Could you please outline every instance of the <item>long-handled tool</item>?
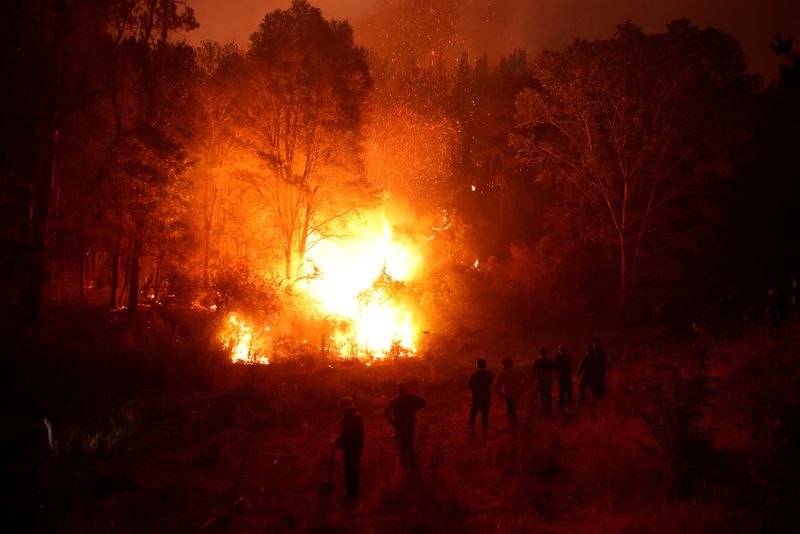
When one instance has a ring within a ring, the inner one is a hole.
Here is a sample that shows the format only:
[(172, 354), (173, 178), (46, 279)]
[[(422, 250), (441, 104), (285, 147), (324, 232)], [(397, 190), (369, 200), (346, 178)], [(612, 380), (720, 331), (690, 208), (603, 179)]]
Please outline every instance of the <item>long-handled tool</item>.
[(332, 480), (333, 469), (336, 450), (335, 446), (331, 446), (331, 452), (330, 456), (328, 473), (328, 477), (327, 481), (322, 483), (319, 490), (320, 496), (331, 495), (334, 493), (335, 489)]

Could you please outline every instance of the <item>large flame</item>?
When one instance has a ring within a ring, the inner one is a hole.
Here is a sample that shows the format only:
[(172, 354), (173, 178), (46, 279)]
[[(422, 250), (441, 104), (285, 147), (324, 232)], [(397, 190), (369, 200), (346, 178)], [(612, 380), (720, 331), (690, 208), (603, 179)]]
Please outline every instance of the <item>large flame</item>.
[[(302, 279), (297, 288), (308, 296), (309, 315), (323, 320), (330, 327), (323, 337), (321, 350), (330, 354), (347, 358), (371, 359), (414, 354), (417, 347), (418, 324), (406, 295), (406, 284), (413, 279), (420, 263), (418, 249), (408, 242), (396, 239), (389, 223), (383, 214), (378, 212), (366, 216), (348, 228), (347, 237), (342, 239), (321, 239), (317, 236), (310, 236), (315, 245), (308, 251)], [(233, 362), (269, 364), (269, 359), (264, 355), (270, 338), (268, 326), (257, 331), (237, 314), (230, 314), (220, 337)]]
[(395, 239), (388, 221), (382, 214), (375, 214), (364, 223), (350, 229), (350, 237), (345, 240), (321, 240), (309, 253), (307, 263), (308, 280), (306, 286), (311, 303), (322, 313), (345, 324), (349, 327), (330, 332), (329, 338), (341, 355), (382, 358), (394, 353), (413, 353), (416, 349), (416, 324), (411, 310), (401, 297), (403, 284), (414, 278), (420, 259), (413, 245)]

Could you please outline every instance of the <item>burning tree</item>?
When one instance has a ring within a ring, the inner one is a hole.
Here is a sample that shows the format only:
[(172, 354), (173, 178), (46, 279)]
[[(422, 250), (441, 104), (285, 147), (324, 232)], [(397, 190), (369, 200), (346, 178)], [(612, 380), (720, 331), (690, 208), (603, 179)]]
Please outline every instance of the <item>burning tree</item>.
[(243, 140), (255, 158), (255, 164), (249, 173), (250, 182), (267, 209), (281, 242), (285, 278), (291, 282), (301, 273), (308, 250), (314, 243), (314, 237), (323, 238), (330, 233), (332, 225), (358, 206), (358, 196), (363, 184), (358, 178), (359, 135), (362, 105), (371, 85), (364, 51), (355, 45), (349, 23), (323, 19), (319, 9), (311, 7), (305, 0), (295, 0), (287, 11), (276, 10), (265, 17), (258, 31), (251, 36), (251, 47), (247, 55), (246, 80), (241, 96), (240, 119)]

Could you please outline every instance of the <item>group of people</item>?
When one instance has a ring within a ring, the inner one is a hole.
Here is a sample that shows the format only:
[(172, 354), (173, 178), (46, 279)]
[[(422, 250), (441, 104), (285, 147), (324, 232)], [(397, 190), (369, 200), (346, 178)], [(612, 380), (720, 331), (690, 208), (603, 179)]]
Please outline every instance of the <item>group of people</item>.
[[(511, 357), (504, 357), (502, 361), (502, 367), (494, 377), (486, 368), (486, 359), (477, 358), (477, 369), (469, 378), (467, 386), (471, 391), (471, 404), (469, 412), (469, 433), (474, 436), (476, 418), (480, 414), (484, 434), (488, 431), (492, 391), (505, 400), (509, 422), (516, 427), (518, 422), (517, 406), (523, 392), (527, 377), (523, 370), (514, 366)], [(339, 401), (339, 407), (343, 413), (340, 436), (332, 443), (332, 447), (342, 449), (346, 492), (341, 497), (348, 500), (357, 500), (360, 487), (360, 461), (364, 443), (364, 431), (363, 422), (351, 397), (342, 397)], [(385, 418), (394, 429), (394, 437), (403, 467), (416, 467), (417, 461), (414, 445), (416, 412), (426, 406), (426, 399), (409, 392), (406, 382), (398, 382), (396, 386), (397, 394), (384, 408)], [(572, 404), (573, 392), (572, 357), (564, 346), (559, 346), (555, 359), (549, 359), (547, 348), (541, 348), (533, 366), (533, 372), (544, 415), (551, 413), (553, 391), (553, 374), (557, 379), (559, 394), (558, 407), (563, 410)], [(605, 354), (600, 339), (596, 340), (587, 346), (585, 355), (581, 359), (575, 375), (578, 381), (578, 402), (585, 403), (589, 397), (599, 399), (606, 394), (606, 373)]]
[[(344, 412), (343, 416), (340, 436), (335, 439), (332, 446), (343, 450), (344, 473), (346, 492), (341, 497), (348, 500), (357, 500), (360, 487), (360, 462), (364, 441), (363, 421), (351, 397), (342, 397), (339, 401), (339, 407)], [(384, 411), (386, 419), (394, 428), (395, 440), (400, 456), (403, 467), (417, 467), (417, 462), (414, 441), (416, 412), (427, 405), (426, 400), (419, 396), (408, 392), (407, 384), (401, 381), (396, 384), (397, 395), (389, 402)]]
[[(486, 368), (486, 360), (482, 358), (477, 359), (477, 369), (470, 377), (467, 386), (472, 392), (472, 402), (469, 414), (469, 434), (474, 435), (477, 415), (480, 414), (484, 433), (488, 431), (489, 422), (488, 417), (491, 402), (492, 390), (505, 401), (507, 414), (512, 425), (518, 425), (517, 406), (522, 394), (526, 380), (526, 373), (518, 367), (514, 366), (510, 356), (502, 359), (502, 368), (494, 378)], [(553, 389), (553, 380), (554, 374), (558, 385), (558, 408), (563, 410), (572, 405), (573, 397), (572, 357), (564, 346), (559, 345), (555, 358), (548, 357), (548, 348), (542, 347), (533, 365), (533, 373), (543, 415), (549, 415), (552, 409)], [(585, 354), (580, 361), (575, 375), (578, 381), (578, 399), (581, 404), (585, 404), (589, 398), (594, 399), (602, 398), (606, 393), (606, 362), (601, 340), (595, 339), (591, 344), (587, 345)]]

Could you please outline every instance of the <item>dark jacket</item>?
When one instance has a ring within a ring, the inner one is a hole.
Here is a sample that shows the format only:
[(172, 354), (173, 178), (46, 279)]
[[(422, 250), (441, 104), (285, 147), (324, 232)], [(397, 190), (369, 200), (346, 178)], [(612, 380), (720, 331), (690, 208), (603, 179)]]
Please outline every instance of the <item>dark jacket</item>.
[(351, 461), (358, 462), (362, 453), (364, 441), (364, 431), (362, 419), (360, 415), (355, 409), (345, 411), (342, 421), (342, 426), (341, 435), (336, 439), (335, 443), (336, 447), (342, 449), (346, 461)]
[(472, 390), (472, 403), (476, 405), (483, 405), (490, 404), (491, 398), (492, 375), (487, 369), (478, 369), (470, 376), (467, 387)]
[(398, 395), (388, 403), (385, 409), (385, 415), (394, 428), (396, 437), (401, 446), (412, 446), (415, 426), (415, 415), (417, 410), (426, 406), (426, 401), (422, 398), (416, 395), (408, 393), (404, 393)]
[(559, 381), (564, 382), (570, 380), (572, 372), (571, 367), (572, 359), (570, 354), (566, 352), (559, 352), (556, 356), (554, 362), (558, 375)]
[(540, 357), (534, 362), (533, 371), (538, 384), (542, 387), (550, 387), (552, 384), (552, 374), (555, 369), (555, 363), (549, 358), (545, 356), (544, 357)]
[(593, 387), (597, 386), (601, 378), (601, 363), (596, 353), (593, 351), (584, 355), (579, 364), (577, 376), (581, 381), (581, 383)]
[(599, 375), (601, 378), (605, 376), (606, 372), (606, 364), (605, 353), (603, 349), (599, 347), (595, 347), (595, 354), (597, 361)]

